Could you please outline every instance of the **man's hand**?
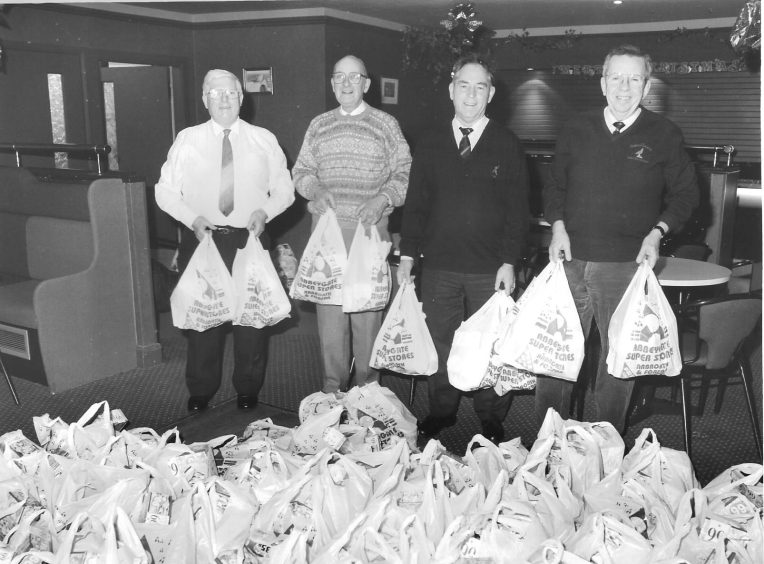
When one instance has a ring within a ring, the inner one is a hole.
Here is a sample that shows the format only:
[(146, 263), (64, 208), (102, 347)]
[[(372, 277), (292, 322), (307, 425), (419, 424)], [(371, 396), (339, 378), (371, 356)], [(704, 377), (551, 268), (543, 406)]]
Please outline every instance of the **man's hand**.
[(250, 217), (250, 218), (246, 228), (252, 231), (255, 237), (259, 237), (263, 232), (265, 228), (267, 217), (266, 211), (259, 209), (253, 212)]
[(643, 261), (647, 261), (650, 267), (653, 269), (659, 256), (659, 250), (661, 238), (661, 233), (657, 230), (653, 229), (643, 240), (640, 250), (636, 258), (636, 262), (641, 264)]
[(329, 208), (335, 208), (335, 203), (333, 195), (326, 188), (318, 188), (315, 193), (315, 197), (313, 200), (315, 210), (320, 214), (324, 214)]
[(379, 194), (368, 199), (356, 208), (356, 215), (361, 222), (366, 225), (374, 225), (378, 223), (382, 216), (382, 215), (388, 204), (388, 199), (383, 195)]
[(510, 295), (515, 289), (515, 277), (514, 266), (505, 262), (497, 271), (495, 285), (495, 291), (503, 290), (506, 295)]
[(209, 231), (214, 231), (217, 227), (202, 216), (198, 216), (194, 221), (191, 227), (195, 234), (198, 240), (201, 242)]
[(403, 285), (404, 282), (413, 282), (414, 278), (411, 273), (413, 266), (413, 259), (409, 258), (401, 258), (397, 271), (397, 280), (399, 285)]
[(572, 259), (570, 247), (570, 240), (562, 220), (556, 220), (552, 226), (552, 238), (549, 247), (549, 258), (551, 262), (557, 262), (563, 259), (569, 261)]

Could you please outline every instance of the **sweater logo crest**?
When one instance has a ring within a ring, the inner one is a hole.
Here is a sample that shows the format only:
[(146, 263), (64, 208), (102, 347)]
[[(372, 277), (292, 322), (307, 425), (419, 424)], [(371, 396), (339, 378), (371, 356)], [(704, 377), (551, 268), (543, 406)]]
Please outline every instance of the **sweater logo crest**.
[(630, 146), (631, 153), (627, 156), (628, 159), (640, 162), (647, 163), (651, 162), (652, 149), (648, 146), (644, 144), (634, 144)]

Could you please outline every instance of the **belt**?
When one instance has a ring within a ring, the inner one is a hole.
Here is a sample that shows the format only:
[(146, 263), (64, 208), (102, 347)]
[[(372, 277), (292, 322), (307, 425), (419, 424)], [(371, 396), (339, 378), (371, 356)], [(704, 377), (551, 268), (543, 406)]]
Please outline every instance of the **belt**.
[(245, 228), (226, 226), (216, 226), (216, 233), (223, 235), (230, 235), (238, 233), (247, 233), (249, 229)]

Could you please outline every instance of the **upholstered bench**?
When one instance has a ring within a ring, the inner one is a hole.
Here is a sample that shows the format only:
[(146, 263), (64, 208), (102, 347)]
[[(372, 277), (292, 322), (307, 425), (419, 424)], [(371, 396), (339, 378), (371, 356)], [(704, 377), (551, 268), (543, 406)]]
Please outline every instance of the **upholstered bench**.
[(143, 183), (126, 183), (123, 179), (76, 175), (59, 172), (0, 167), (0, 350), (10, 374), (48, 385), (53, 393), (143, 365), (162, 361), (153, 314)]

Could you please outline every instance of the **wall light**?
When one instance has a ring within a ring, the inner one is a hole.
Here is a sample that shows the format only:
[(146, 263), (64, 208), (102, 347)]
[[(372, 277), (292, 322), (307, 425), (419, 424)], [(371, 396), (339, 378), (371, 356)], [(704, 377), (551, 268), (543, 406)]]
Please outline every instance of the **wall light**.
[(623, 2), (623, 0), (613, 0), (613, 4), (616, 5), (621, 5)]

